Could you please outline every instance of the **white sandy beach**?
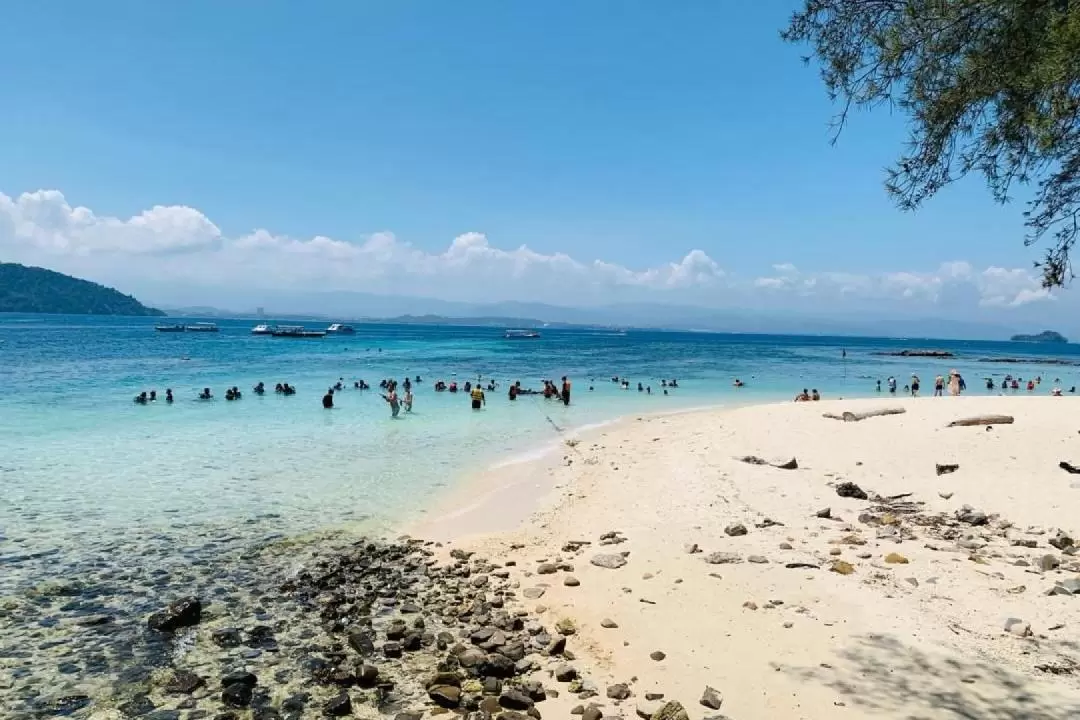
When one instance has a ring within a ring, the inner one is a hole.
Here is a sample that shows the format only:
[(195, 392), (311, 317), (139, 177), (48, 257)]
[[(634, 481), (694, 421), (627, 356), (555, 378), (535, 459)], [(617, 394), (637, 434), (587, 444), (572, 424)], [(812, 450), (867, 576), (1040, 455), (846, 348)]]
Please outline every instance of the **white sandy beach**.
[[(732, 720), (865, 718), (970, 718), (1047, 720), (1080, 716), (1080, 596), (1045, 594), (1056, 582), (1078, 577), (1080, 561), (1048, 543), (1059, 527), (1080, 541), (1080, 477), (1057, 467), (1062, 460), (1080, 465), (1080, 402), (1071, 397), (975, 397), (865, 400), (773, 405), (628, 419), (581, 435), (547, 458), (496, 469), (474, 480), (446, 506), (408, 528), (412, 534), (474, 551), (497, 562), (516, 561), (509, 569), (521, 588), (543, 588), (543, 596), (526, 604), (545, 608), (545, 621), (572, 619), (578, 629), (570, 641), (575, 666), (598, 684), (603, 714), (629, 716), (650, 710), (645, 694), (653, 691), (683, 702), (693, 720), (727, 714)], [(860, 411), (903, 406), (907, 413), (848, 423), (821, 417), (824, 412)], [(951, 420), (989, 413), (1013, 414), (1015, 424), (946, 428)], [(563, 717), (579, 700), (550, 678), (547, 684), (564, 689), (559, 699), (545, 704), (544, 716)], [(610, 570), (589, 563), (596, 553), (628, 553), (626, 566)], [(957, 522), (955, 512), (965, 504), (990, 515), (988, 525)], [(634, 696), (620, 704), (603, 695), (612, 682), (630, 682)], [(780, 463), (797, 457), (799, 469), (787, 470), (741, 462), (749, 454)], [(869, 500), (838, 497), (835, 485), (852, 481), (871, 495)], [(724, 699), (719, 712), (698, 703), (706, 684), (719, 690)], [(540, 561), (567, 562), (574, 570), (536, 575)], [(707, 559), (714, 552), (736, 553), (740, 562), (712, 565)], [(1004, 630), (1009, 617), (1030, 624), (1031, 635)], [(617, 530), (626, 542), (600, 546), (601, 535)], [(887, 508), (873, 498), (911, 493)], [(1060, 567), (1043, 572), (1039, 559), (1051, 554)], [(936, 475), (935, 463), (960, 465), (952, 474)], [(851, 575), (830, 570), (837, 559), (851, 564)], [(737, 522), (748, 534), (730, 537), (724, 529)], [(578, 551), (562, 549), (571, 541), (589, 541)], [(898, 553), (909, 562), (885, 562), (888, 554)], [(833, 518), (816, 517), (827, 506)], [(563, 585), (569, 575), (581, 585)]]

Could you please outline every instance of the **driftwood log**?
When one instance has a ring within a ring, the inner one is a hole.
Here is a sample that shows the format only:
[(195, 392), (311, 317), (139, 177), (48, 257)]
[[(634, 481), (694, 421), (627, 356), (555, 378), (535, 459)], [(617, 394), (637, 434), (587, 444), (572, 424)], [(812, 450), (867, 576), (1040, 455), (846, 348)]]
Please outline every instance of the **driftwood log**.
[(841, 420), (847, 422), (856, 422), (872, 417), (902, 414), (906, 412), (905, 408), (886, 408), (884, 409), (875, 410), (859, 413), (855, 413), (846, 411), (839, 415), (831, 413), (825, 413), (823, 416), (830, 419)]
[(953, 427), (1006, 424), (1010, 424), (1014, 423), (1014, 417), (1006, 415), (985, 415), (960, 419), (949, 423), (947, 427)]

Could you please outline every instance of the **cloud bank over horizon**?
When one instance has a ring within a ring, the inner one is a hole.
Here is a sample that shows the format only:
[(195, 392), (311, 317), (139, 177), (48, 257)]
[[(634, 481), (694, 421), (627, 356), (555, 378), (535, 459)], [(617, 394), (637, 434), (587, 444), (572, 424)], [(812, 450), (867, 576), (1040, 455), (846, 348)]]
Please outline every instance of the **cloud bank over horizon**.
[(228, 238), (212, 220), (194, 207), (157, 205), (127, 219), (99, 215), (89, 208), (71, 205), (58, 190), (40, 190), (13, 197), (0, 193), (0, 260), (37, 265), (127, 289), (135, 288), (153, 303), (155, 283), (192, 286), (191, 304), (198, 304), (198, 289), (226, 287), (235, 293), (354, 291), (379, 294), (416, 295), (451, 301), (490, 302), (513, 300), (571, 306), (593, 306), (619, 302), (683, 303), (712, 308), (747, 307), (823, 312), (856, 308), (894, 313), (971, 313), (998, 318), (1039, 308), (1044, 312), (1065, 304), (1043, 289), (1032, 270), (991, 266), (979, 268), (964, 260), (949, 261), (932, 270), (884, 270), (872, 272), (804, 271), (789, 263), (776, 263), (767, 274), (742, 275), (722, 266), (702, 249), (691, 249), (668, 262), (640, 269), (601, 259), (586, 260), (563, 252), (544, 254), (522, 245), (509, 250), (496, 246), (481, 232), (463, 232), (441, 252), (426, 251), (387, 232), (376, 232), (354, 242), (322, 236), (294, 238), (262, 229)]

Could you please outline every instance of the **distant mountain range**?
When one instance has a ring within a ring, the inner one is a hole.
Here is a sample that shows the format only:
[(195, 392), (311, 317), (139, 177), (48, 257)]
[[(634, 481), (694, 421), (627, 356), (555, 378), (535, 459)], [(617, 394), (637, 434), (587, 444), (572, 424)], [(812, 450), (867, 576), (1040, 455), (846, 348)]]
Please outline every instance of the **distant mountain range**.
[(41, 268), (12, 263), (0, 263), (0, 312), (96, 315), (156, 316), (165, 315), (162, 311), (142, 305), (134, 298), (102, 285)]

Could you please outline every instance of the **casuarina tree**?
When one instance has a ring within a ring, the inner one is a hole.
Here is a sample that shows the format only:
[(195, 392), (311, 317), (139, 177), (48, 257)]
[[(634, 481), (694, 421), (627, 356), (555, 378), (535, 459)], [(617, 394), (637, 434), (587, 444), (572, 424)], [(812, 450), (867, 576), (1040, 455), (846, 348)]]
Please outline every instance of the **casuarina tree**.
[(1045, 243), (1044, 255), (1038, 263), (1045, 287), (1061, 286), (1073, 277), (1069, 257), (1080, 233), (1080, 0), (805, 0), (781, 35), (785, 40), (812, 48), (806, 62), (816, 61), (829, 96), (841, 106), (834, 125), (836, 140), (852, 110), (886, 105), (899, 110), (910, 122), (908, 144), (887, 174), (886, 189), (901, 209), (912, 210), (953, 181), (972, 174), (983, 176), (994, 199), (1005, 204), (1014, 192), (1025, 199), (1026, 244)]

